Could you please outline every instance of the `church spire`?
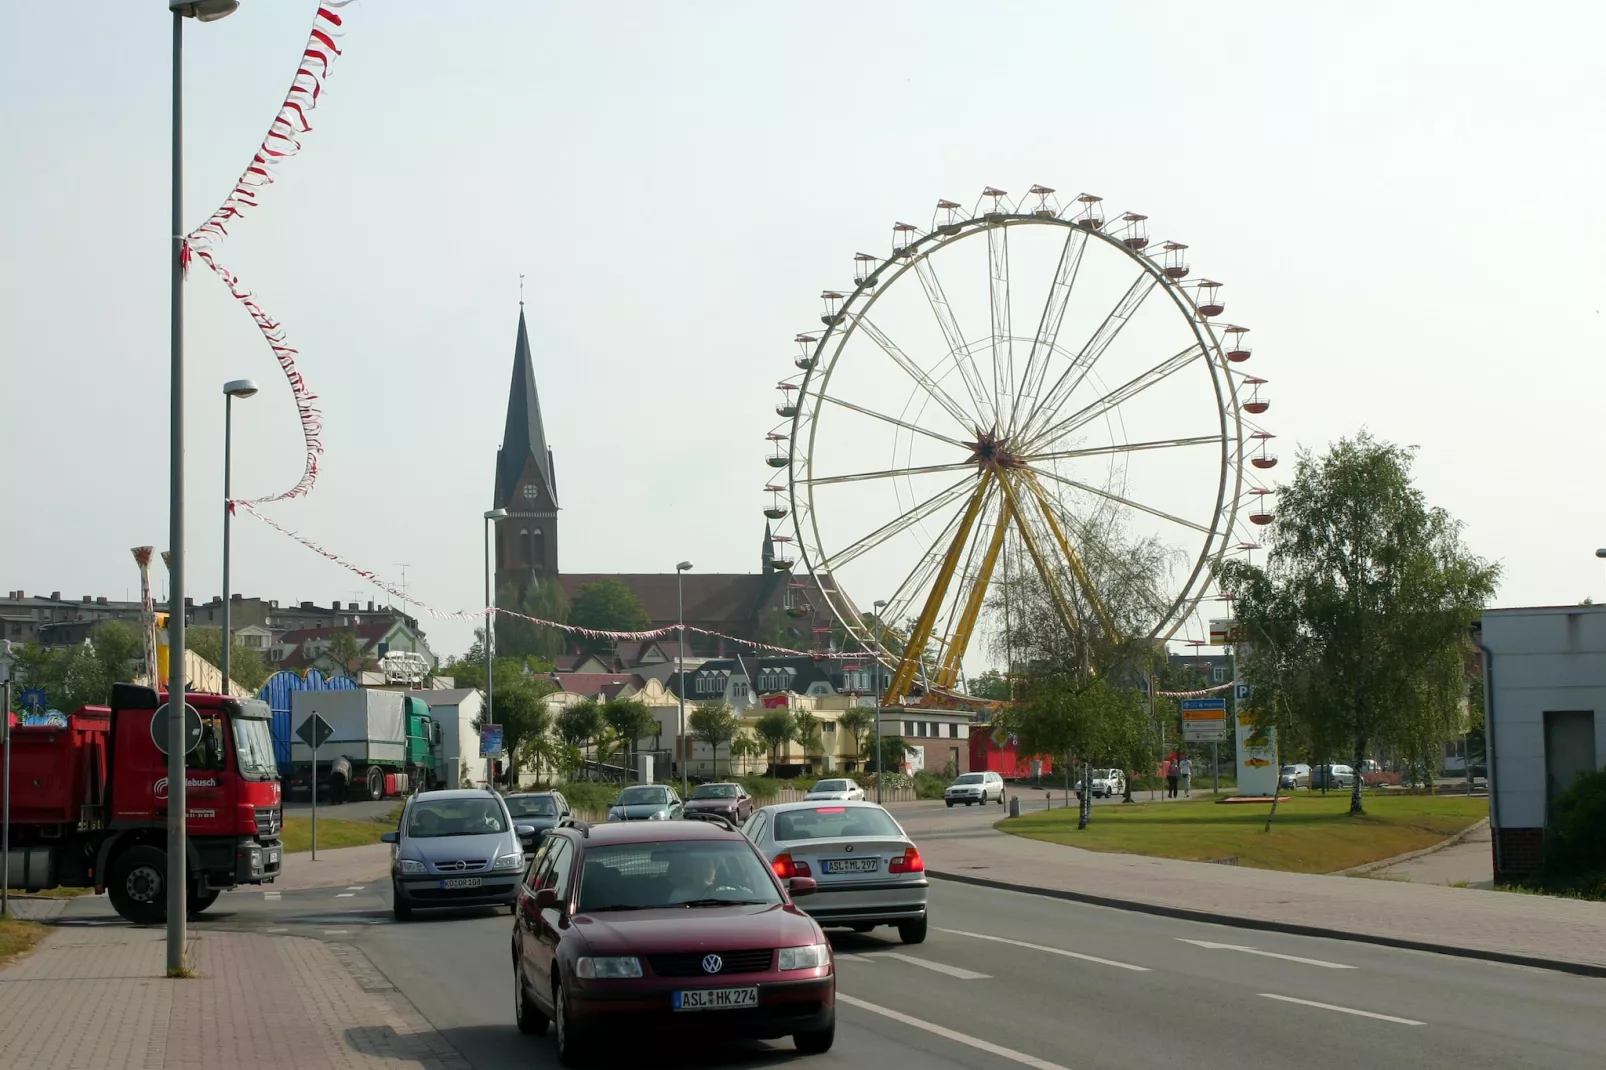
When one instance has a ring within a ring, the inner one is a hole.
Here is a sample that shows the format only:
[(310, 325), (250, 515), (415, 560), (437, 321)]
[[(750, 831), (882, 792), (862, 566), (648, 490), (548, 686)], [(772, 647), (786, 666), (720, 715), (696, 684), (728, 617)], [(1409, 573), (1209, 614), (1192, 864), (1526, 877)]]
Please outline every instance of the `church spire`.
[(525, 319), (521, 292), (520, 310), (503, 442), (498, 456), (494, 505), (509, 508), (527, 462), (532, 460), (552, 506), (556, 507), (555, 483), (553, 477), (551, 452), (546, 441)]
[(761, 547), (761, 571), (768, 573), (771, 569), (775, 554), (771, 525), (766, 521), (764, 538)]

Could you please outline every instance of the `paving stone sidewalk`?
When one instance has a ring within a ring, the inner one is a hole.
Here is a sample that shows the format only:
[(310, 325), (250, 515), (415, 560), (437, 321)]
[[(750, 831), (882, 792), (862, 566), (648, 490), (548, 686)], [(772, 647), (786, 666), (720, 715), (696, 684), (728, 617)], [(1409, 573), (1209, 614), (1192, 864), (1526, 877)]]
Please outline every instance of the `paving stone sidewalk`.
[(0, 1066), (12, 1070), (244, 1070), (373, 1070), (417, 1067), (432, 1070), (471, 1070), (468, 1065), (354, 948), (301, 938), (218, 932), (191, 933), (191, 962), (199, 977), (175, 980), (166, 978), (164, 932), (158, 928), (56, 927), (36, 951), (0, 972)]
[(930, 874), (1068, 894), (1076, 898), (1113, 900), (1168, 911), (1190, 911), (1294, 930), (1320, 930), (1388, 943), (1461, 950), (1482, 956), (1538, 960), (1606, 971), (1606, 903), (1383, 880), (1294, 873), (1090, 851), (979, 829), (919, 840)]

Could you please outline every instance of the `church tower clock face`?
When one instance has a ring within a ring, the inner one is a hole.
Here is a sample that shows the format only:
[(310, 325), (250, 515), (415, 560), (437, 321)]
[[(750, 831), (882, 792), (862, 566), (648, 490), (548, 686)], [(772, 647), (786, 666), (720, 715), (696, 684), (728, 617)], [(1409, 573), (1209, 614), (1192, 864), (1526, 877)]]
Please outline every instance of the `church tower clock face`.
[(522, 492), (523, 497), (528, 501), (532, 503), (536, 502), (540, 496), (540, 491), (539, 487), (533, 484), (528, 484), (523, 487)]

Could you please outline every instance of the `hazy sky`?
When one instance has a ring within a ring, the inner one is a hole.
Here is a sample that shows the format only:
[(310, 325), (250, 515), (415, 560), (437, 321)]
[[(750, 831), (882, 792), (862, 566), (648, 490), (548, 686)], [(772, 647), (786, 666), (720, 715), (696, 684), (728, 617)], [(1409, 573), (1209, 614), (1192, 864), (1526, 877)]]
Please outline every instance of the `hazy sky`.
[[(273, 517), (390, 578), (439, 608), (471, 608), (482, 600), (481, 528), (504, 411), (522, 273), (549, 440), (557, 452), (564, 571), (668, 571), (684, 557), (709, 570), (756, 570), (775, 381), (791, 370), (792, 335), (818, 322), (820, 289), (851, 284), (853, 252), (885, 253), (894, 219), (926, 223), (939, 196), (971, 204), (984, 185), (1089, 190), (1150, 216), (1153, 235), (1189, 242), (1197, 272), (1224, 282), (1230, 320), (1254, 327), (1256, 373), (1271, 380), (1268, 423), (1285, 457), (1361, 429), (1421, 448), (1418, 477), (1429, 498), (1464, 521), (1470, 546), (1505, 566), (1500, 604), (1569, 603), (1606, 589), (1593, 549), (1606, 542), (1598, 416), (1606, 384), (1606, 138), (1599, 73), (1606, 4), (1386, 3), (569, 3), (364, 0), (345, 9), (349, 32), (305, 148), (226, 245), (227, 260), (286, 327), (325, 414), (323, 474), (312, 497), (270, 508)], [(4, 4), (0, 35), (14, 43), (0, 77), (8, 149), (0, 173), (0, 226), (8, 254), (0, 297), (4, 587), (121, 597), (137, 584), (130, 546), (167, 543), (167, 257), (169, 20), (157, 0), (83, 0), (75, 5)], [(203, 601), (219, 591), (222, 381), (252, 376), (264, 391), (236, 408), (235, 490), (249, 498), (294, 484), (302, 464), (293, 404), (271, 355), (216, 278), (197, 271), (188, 286), (190, 594)], [(285, 93), (315, 7), (299, 0), (248, 0), (225, 22), (186, 28), (187, 228), (201, 221), (227, 193)], [(234, 589), (284, 601), (382, 598), (356, 578), (244, 516), (234, 523)], [(438, 653), (463, 649), (467, 625), (425, 622)]]

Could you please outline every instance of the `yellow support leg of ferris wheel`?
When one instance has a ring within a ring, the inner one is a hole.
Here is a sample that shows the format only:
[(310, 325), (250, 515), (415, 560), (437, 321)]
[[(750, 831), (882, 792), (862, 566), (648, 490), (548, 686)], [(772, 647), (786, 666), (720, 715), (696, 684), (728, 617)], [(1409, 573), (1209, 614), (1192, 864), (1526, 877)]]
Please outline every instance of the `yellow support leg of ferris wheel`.
[(1113, 637), (1117, 634), (1113, 621), (1096, 590), (1086, 569), (1078, 554), (1073, 549), (1054, 513), (1049, 499), (1041, 485), (1032, 473), (1028, 471), (1022, 474), (1037, 501), (1039, 509), (1062, 552), (1077, 582), (1085, 594), (1106, 635)]
[(1077, 619), (1068, 600), (1061, 589), (1058, 579), (1041, 549), (1022, 510), (1014, 487), (1006, 472), (1001, 472), (998, 480), (1004, 493), (1006, 505), (1018, 524), (1023, 542), (1049, 592), (1057, 614), (1068, 633), (1074, 634), (1080, 631)]
[(929, 641), (939, 611), (975, 522), (987, 497), (994, 476), (991, 470), (984, 468), (956, 532), (945, 554), (921, 613), (907, 640), (903, 653), (886, 692), (889, 703), (896, 703), (906, 697), (920, 663), (920, 657)]
[(953, 688), (957, 683), (963, 657), (980, 614), (993, 570), (1000, 555), (1007, 532), (1010, 514), (1005, 508), (1000, 513), (993, 535), (974, 580), (968, 600), (947, 649), (936, 683), (938, 688)]

